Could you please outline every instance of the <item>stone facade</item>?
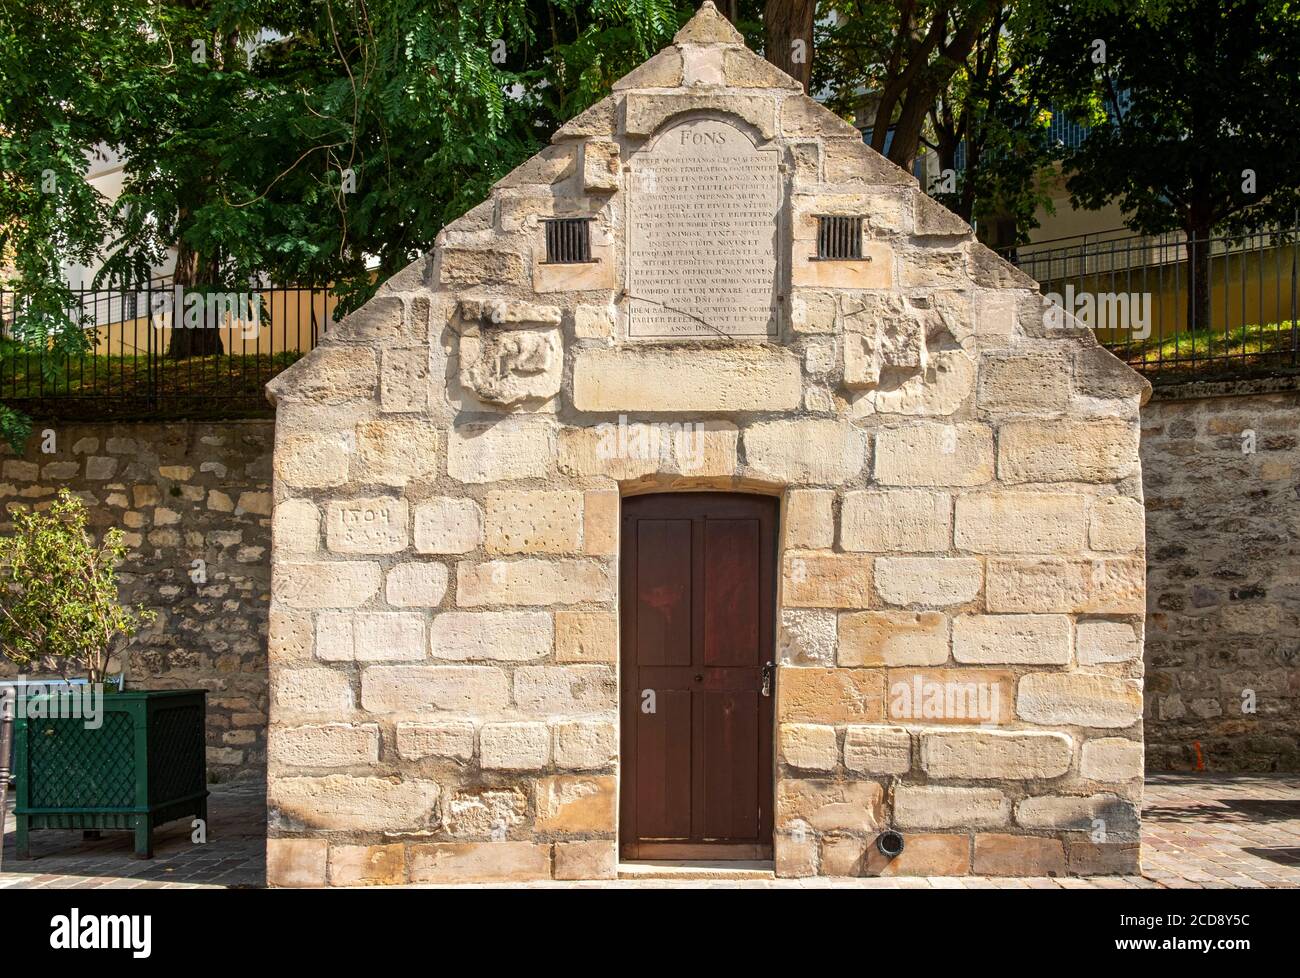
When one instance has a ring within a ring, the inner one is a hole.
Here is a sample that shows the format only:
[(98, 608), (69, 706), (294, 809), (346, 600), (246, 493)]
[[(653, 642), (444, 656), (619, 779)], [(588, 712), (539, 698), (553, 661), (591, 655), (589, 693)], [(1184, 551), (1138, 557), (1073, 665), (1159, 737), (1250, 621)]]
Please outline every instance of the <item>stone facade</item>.
[[(1300, 473), (1300, 394), (1293, 389), (1269, 392), (1266, 381), (1180, 390), (1152, 400), (1143, 410), (1143, 461), (1150, 555), (1146, 658), (1148, 768), (1221, 771), (1284, 771), (1300, 769), (1300, 513), (1296, 481)], [(1098, 654), (1107, 654), (1104, 633), (1094, 643)]]
[[(1287, 565), (1294, 542), (1289, 498), (1299, 462), (1300, 394), (1255, 383), (1155, 396), (1143, 409), (1142, 470), (1147, 510), (1148, 590), (1144, 728), (1147, 770), (1271, 771), (1300, 769), (1299, 665), (1291, 651), (1300, 643), (1300, 598)], [(96, 527), (121, 526), (134, 544), (122, 576), (124, 600), (153, 608), (165, 617), (136, 641), (126, 667), (133, 683), (209, 688), (209, 773), (213, 780), (264, 776), (266, 712), (265, 631), (269, 600), (270, 527), (267, 517), (241, 507), (268, 489), (274, 426), (268, 422), (47, 425), (37, 422), (36, 435), (22, 459), (5, 453), (0, 465), (0, 492), (6, 493), (6, 508), (46, 500), (64, 484), (82, 494)], [(945, 560), (905, 557), (878, 557), (876, 591), (890, 607), (931, 601), (940, 605), (972, 601), (983, 586), (983, 562), (973, 557)], [(834, 539), (833, 490), (800, 488), (786, 494), (786, 545), (806, 549), (831, 549)], [(827, 661), (834, 658), (837, 623), (832, 616), (790, 612), (784, 618), (787, 643), (819, 644)], [(587, 618), (568, 616), (557, 638), (560, 661), (578, 661), (591, 626)], [(1125, 631), (1100, 623), (1085, 629), (1079, 662), (1116, 652), (1104, 643), (1128, 638)], [(449, 535), (453, 524), (427, 516), (413, 531), (426, 549), (468, 546)], [(85, 479), (85, 459), (90, 455), (115, 459), (132, 481)], [(213, 591), (188, 581), (193, 559), (201, 559), (230, 585)], [(446, 570), (435, 566), (399, 572), (393, 593), (426, 578), (435, 589)], [(853, 659), (861, 617), (845, 619), (845, 663)], [(54, 453), (41, 452), (43, 431), (55, 431)], [(169, 527), (187, 544), (180, 553), (170, 546)], [(1243, 710), (1247, 690), (1255, 692), (1256, 713)], [(1255, 452), (1243, 452), (1243, 439), (1255, 433)], [(13, 668), (0, 659), (0, 672), (12, 676)], [(1253, 527), (1243, 544), (1243, 519)], [(173, 481), (190, 468), (189, 481)]]
[[(1035, 283), (979, 245), (968, 227), (920, 192), (913, 179), (865, 147), (855, 129), (801, 94), (795, 82), (744, 48), (738, 34), (707, 3), (671, 46), (615, 85), (613, 94), (558, 130), (551, 146), (497, 183), (490, 199), (444, 229), (436, 245), (328, 334), (326, 344), (271, 383), (277, 406), (269, 731), (270, 883), (283, 885), (609, 877), (616, 871), (619, 740), (618, 571), (620, 497), (650, 491), (717, 489), (773, 495), (782, 499), (776, 690), (775, 864), (778, 875), (1133, 872), (1142, 784), (1142, 636), (1145, 590), (1138, 408), (1149, 388), (1077, 327), (1049, 327)], [(697, 329), (678, 315), (648, 315), (630, 282), (653, 276), (652, 245), (630, 239), (629, 218), (668, 173), (663, 136), (743, 141), (741, 155), (773, 154), (782, 187), (773, 224), (773, 317), (738, 315), (734, 331)], [(590, 219), (591, 263), (548, 264), (543, 218)], [(863, 218), (861, 258), (817, 261), (817, 219), (828, 214)], [(904, 855), (888, 862), (873, 844), (891, 826), (909, 837)]]
[[(0, 449), (0, 496), (8, 514), (18, 507), (47, 505), (62, 487), (76, 492), (88, 506), (90, 526), (98, 532), (114, 526), (124, 530), (128, 553), (119, 575), (122, 600), (154, 610), (158, 618), (135, 638), (123, 663), (129, 684), (141, 688), (199, 688), (207, 690), (207, 762), (210, 781), (263, 777), (267, 715), (266, 639), (270, 592), (272, 422), (264, 421), (201, 423), (42, 424), (38, 421), (22, 458)], [(14, 676), (15, 667), (0, 657), (0, 676)]]

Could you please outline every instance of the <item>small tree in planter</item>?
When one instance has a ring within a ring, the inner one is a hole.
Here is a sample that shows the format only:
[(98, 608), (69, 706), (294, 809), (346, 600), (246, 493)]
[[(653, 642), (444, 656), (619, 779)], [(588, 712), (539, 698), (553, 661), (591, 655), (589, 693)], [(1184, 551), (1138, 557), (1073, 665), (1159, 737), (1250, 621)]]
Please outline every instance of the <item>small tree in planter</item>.
[(0, 653), (25, 671), (37, 668), (46, 660), (52, 661), (66, 679), (69, 665), (81, 664), (90, 683), (103, 683), (114, 647), (156, 617), (155, 612), (123, 606), (119, 601), (115, 571), (125, 554), (124, 534), (118, 528), (110, 529), (97, 547), (86, 530), (87, 514), (83, 501), (64, 488), (47, 513), (35, 510), (14, 514), (15, 534), (0, 538), (0, 581), (5, 586), (0, 596)]
[(122, 532), (111, 528), (97, 546), (86, 530), (87, 514), (81, 499), (64, 489), (48, 511), (16, 513), (14, 534), (0, 537), (0, 653), (25, 670), (53, 661), (64, 675), (79, 663), (92, 685), (73, 712), (65, 707), (75, 699), (51, 691), (23, 698), (16, 726), (16, 855), (27, 858), (30, 829), (133, 830), (136, 856), (152, 856), (152, 830), (157, 825), (188, 815), (206, 821), (205, 692), (200, 690), (132, 690), (104, 698), (100, 694), (113, 650), (155, 617), (153, 611), (122, 606), (117, 594), (116, 567), (126, 552)]

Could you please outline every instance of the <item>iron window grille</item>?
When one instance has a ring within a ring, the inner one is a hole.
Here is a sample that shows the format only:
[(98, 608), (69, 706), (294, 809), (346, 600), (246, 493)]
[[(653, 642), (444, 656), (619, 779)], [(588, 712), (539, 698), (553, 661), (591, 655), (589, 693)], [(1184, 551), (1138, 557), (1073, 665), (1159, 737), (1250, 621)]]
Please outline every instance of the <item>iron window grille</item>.
[(546, 263), (551, 264), (591, 263), (591, 218), (586, 218), (544, 219), (546, 242)]
[(818, 216), (817, 258), (821, 260), (862, 260), (863, 218), (847, 216)]

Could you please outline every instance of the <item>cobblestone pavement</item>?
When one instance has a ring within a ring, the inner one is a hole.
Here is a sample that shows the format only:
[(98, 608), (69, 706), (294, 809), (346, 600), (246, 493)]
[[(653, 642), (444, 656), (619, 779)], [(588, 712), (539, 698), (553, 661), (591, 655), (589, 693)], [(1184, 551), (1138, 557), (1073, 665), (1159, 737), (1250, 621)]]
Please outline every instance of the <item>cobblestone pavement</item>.
[(79, 888), (214, 888), (263, 886), (265, 875), (265, 784), (260, 781), (246, 781), (210, 786), (207, 844), (192, 844), (190, 822), (183, 819), (155, 830), (153, 860), (136, 859), (133, 854), (133, 835), (127, 832), (104, 832), (100, 840), (83, 840), (79, 831), (33, 831), (30, 836), (31, 860), (14, 859), (14, 796), (11, 788), (5, 819), (3, 864), (0, 868), (0, 887)]
[[(1300, 888), (1300, 775), (1207, 775), (1161, 774), (1148, 776), (1144, 809), (1142, 877), (841, 879), (778, 880), (750, 871), (735, 879), (687, 880), (633, 879), (602, 883), (535, 883), (531, 887), (626, 887), (911, 888)], [(188, 823), (179, 822), (156, 833), (154, 860), (136, 860), (131, 853), (131, 835), (108, 832), (101, 840), (83, 840), (73, 832), (33, 832), (31, 861), (13, 860), (11, 815), (6, 813), (6, 835), (0, 887), (92, 888), (111, 887), (213, 888), (261, 886), (264, 874), (264, 785), (250, 781), (213, 786), (209, 815), (209, 842), (202, 846), (191, 844)]]

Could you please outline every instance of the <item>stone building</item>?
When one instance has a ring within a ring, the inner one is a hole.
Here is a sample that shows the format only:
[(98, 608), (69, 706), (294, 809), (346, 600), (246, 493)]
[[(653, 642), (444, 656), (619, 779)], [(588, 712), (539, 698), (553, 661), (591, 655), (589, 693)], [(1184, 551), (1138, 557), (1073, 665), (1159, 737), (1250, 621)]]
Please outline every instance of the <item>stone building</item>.
[[(312, 354), (277, 378), (270, 659), (268, 878), (277, 885), (612, 877), (621, 858), (773, 858), (777, 875), (1131, 873), (1136, 867), (1142, 780), (1143, 515), (1137, 413), (1149, 387), (1073, 323), (1046, 316), (1037, 285), (976, 242), (971, 230), (744, 43), (708, 2), (675, 39), (493, 188), (492, 197), (444, 229), (434, 250), (391, 279)], [(885, 831), (902, 833), (902, 854), (882, 853)]]

